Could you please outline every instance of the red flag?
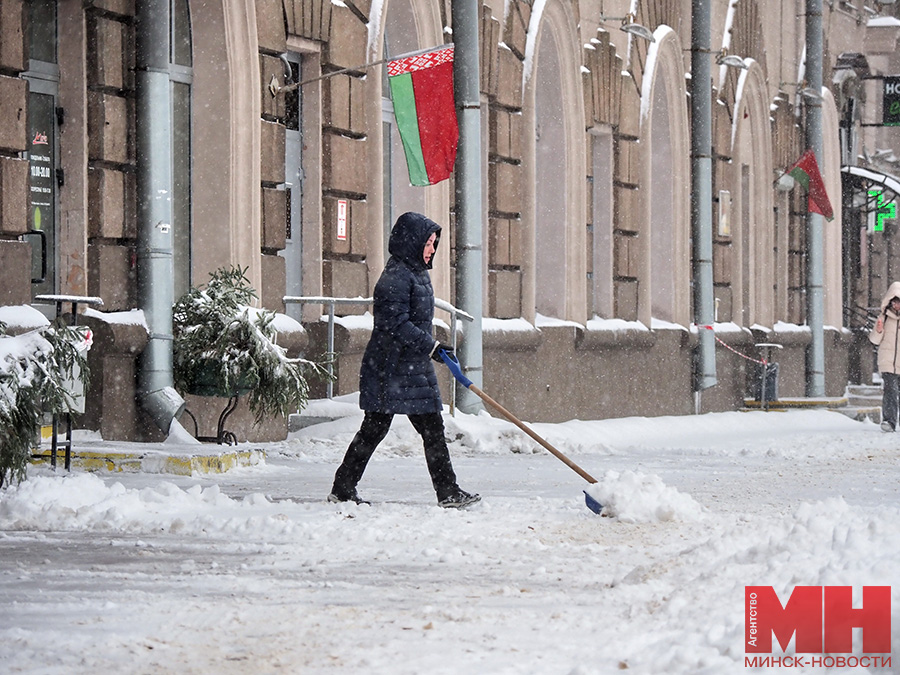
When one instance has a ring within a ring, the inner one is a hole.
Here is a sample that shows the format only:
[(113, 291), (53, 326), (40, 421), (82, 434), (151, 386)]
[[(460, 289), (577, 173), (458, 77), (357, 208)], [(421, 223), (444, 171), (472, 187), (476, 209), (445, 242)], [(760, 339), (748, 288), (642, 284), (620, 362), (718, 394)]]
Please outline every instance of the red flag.
[(804, 186), (808, 193), (808, 211), (823, 215), (828, 221), (833, 220), (834, 214), (824, 183), (820, 173), (814, 152), (808, 148), (793, 166), (788, 169), (787, 173)]
[(457, 151), (458, 133), (453, 81), (453, 45), (448, 45), (428, 52), (395, 59), (388, 63), (387, 70), (395, 117), (406, 155), (411, 185), (420, 186), (431, 185), (449, 177), (453, 170)]

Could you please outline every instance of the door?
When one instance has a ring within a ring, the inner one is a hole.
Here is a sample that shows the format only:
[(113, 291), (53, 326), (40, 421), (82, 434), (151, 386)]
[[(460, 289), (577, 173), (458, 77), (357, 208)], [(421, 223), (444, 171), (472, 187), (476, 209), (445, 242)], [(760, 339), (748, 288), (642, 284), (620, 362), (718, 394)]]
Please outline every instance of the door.
[(58, 255), (57, 236), (57, 203), (58, 181), (62, 178), (57, 166), (58, 148), (58, 129), (56, 95), (59, 82), (46, 78), (46, 72), (29, 71), (26, 75), (30, 86), (28, 105), (28, 157), (30, 164), (28, 205), (30, 240), (32, 244), (32, 297), (41, 294), (54, 294), (57, 290), (56, 276)]
[[(302, 132), (301, 128), (302, 112), (302, 87), (285, 93), (285, 180), (284, 189), (286, 193), (286, 228), (285, 249), (279, 253), (285, 260), (286, 282), (286, 296), (299, 296), (303, 294), (302, 281), (302, 185), (303, 178), (302, 159)], [(287, 56), (292, 72), (292, 81), (298, 81), (300, 74), (300, 55), (289, 51)], [(302, 305), (295, 303), (286, 303), (286, 314), (298, 321), (302, 319)]]

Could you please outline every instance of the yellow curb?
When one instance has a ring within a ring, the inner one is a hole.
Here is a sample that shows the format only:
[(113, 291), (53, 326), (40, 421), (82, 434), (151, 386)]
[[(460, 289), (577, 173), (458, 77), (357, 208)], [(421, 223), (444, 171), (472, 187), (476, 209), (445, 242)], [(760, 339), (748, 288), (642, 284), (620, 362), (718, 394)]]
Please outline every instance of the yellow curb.
[[(191, 475), (195, 473), (222, 473), (237, 467), (257, 465), (264, 461), (266, 456), (264, 451), (259, 449), (225, 451), (217, 454), (187, 455), (170, 455), (157, 451), (149, 451), (145, 453), (117, 453), (77, 450), (73, 451), (71, 457), (72, 466), (91, 471), (162, 473), (178, 475)], [(43, 447), (32, 455), (32, 464), (49, 463), (51, 456), (51, 450)], [(63, 465), (65, 460), (65, 450), (57, 450), (57, 466)]]
[[(780, 409), (791, 408), (796, 408), (800, 409), (809, 408), (832, 408), (848, 406), (848, 398), (844, 397), (837, 397), (835, 398), (781, 398), (767, 402), (767, 407)], [(764, 404), (760, 401), (755, 399), (744, 399), (744, 406), (748, 408), (762, 408)]]

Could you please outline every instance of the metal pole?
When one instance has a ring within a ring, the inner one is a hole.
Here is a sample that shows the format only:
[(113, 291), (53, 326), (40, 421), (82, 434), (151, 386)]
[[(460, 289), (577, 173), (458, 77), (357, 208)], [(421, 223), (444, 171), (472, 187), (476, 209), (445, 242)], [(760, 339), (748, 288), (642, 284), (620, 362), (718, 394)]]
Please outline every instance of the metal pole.
[[(809, 211), (807, 215), (807, 323), (811, 332), (811, 340), (807, 354), (807, 397), (822, 397), (825, 393), (824, 327), (823, 216)], [(823, 143), (821, 98), (823, 69), (822, 0), (806, 0), (806, 78), (808, 86), (816, 95), (804, 96), (806, 116), (806, 137), (807, 147), (812, 149), (820, 166), (823, 153)]]
[[(451, 346), (455, 354), (457, 351), (457, 325), (458, 321), (456, 312), (455, 310), (451, 312), (451, 322), (450, 326), (451, 334)], [(456, 392), (455, 379), (451, 380), (450, 403), (450, 414), (455, 417), (456, 403)]]
[(327, 302), (328, 310), (327, 339), (327, 350), (329, 355), (328, 370), (329, 378), (327, 384), (327, 390), (326, 394), (328, 399), (333, 399), (333, 363), (334, 343), (335, 330), (334, 326), (335, 318), (335, 302)]
[[(459, 128), (460, 132), (456, 166), (455, 196), (456, 208), (456, 305), (475, 318), (461, 345), (459, 356), (463, 371), (470, 380), (480, 387), (483, 382), (482, 331), (483, 304), (482, 293), (482, 214), (480, 74), (479, 65), (479, 10), (481, 3), (477, 0), (452, 0), (451, 12), (454, 41), (454, 84)], [(483, 410), (482, 400), (462, 385), (456, 385), (459, 408), (464, 412), (473, 413)]]
[(140, 361), (138, 379), (142, 406), (161, 430), (168, 434), (170, 423), (184, 410), (184, 401), (173, 389), (173, 326), (172, 311), (174, 302), (172, 220), (172, 160), (171, 89), (169, 72), (170, 0), (138, 0), (135, 5), (136, 27), (135, 31), (136, 119), (138, 230), (137, 263), (139, 305), (143, 310), (151, 337)]
[(717, 384), (714, 324), (712, 217), (712, 152), (711, 129), (712, 107), (710, 49), (710, 0), (692, 0), (691, 55), (691, 172), (692, 179), (691, 212), (693, 255), (694, 321), (699, 333), (698, 357), (695, 369), (694, 389), (697, 393)]

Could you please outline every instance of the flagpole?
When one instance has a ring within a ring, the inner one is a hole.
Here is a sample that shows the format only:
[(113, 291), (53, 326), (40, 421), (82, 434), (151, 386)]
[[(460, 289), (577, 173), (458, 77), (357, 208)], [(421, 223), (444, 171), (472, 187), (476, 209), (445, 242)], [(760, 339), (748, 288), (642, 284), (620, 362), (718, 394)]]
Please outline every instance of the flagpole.
[[(811, 340), (807, 351), (806, 376), (806, 392), (808, 397), (821, 397), (825, 395), (824, 316), (824, 269), (823, 216), (808, 209), (807, 219), (807, 321), (811, 334)], [(822, 159), (823, 143), (821, 94), (823, 73), (822, 0), (806, 0), (806, 79), (809, 87), (815, 95), (804, 96), (806, 115), (806, 143), (818, 160)]]
[(452, 46), (452, 42), (446, 44), (434, 47), (430, 47), (364, 64), (344, 68), (324, 74), (320, 76), (299, 82), (297, 82), (282, 86), (278, 85), (274, 75), (272, 80), (269, 85), (269, 89), (270, 93), (273, 97), (280, 93), (292, 91), (306, 85), (326, 79), (331, 77), (349, 72), (356, 72), (380, 65), (390, 61), (411, 57), (443, 49)]
[[(474, 317), (458, 350), (464, 373), (477, 387), (481, 387), (483, 378), (482, 334), (483, 300), (482, 269), (483, 265), (482, 236), (481, 121), (479, 51), (479, 14), (481, 3), (476, 0), (452, 0), (451, 13), (454, 42), (454, 83), (459, 131), (459, 141), (455, 169), (456, 282), (456, 305)], [(480, 399), (467, 387), (457, 384), (458, 407), (465, 413), (475, 413), (484, 409)]]

